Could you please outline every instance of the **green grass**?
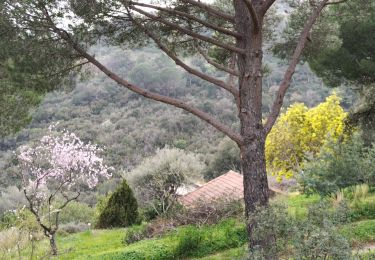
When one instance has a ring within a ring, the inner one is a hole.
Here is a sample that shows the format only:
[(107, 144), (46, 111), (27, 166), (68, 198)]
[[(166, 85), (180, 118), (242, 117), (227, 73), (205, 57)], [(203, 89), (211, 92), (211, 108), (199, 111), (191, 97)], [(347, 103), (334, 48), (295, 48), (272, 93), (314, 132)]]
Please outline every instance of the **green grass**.
[[(157, 238), (143, 240), (126, 246), (123, 241), (127, 229), (99, 230), (92, 230), (71, 235), (57, 237), (57, 243), (59, 251), (59, 259), (111, 259), (146, 260), (150, 259), (154, 260), (183, 259), (240, 259), (246, 250), (246, 246), (247, 238), (245, 225), (242, 220), (230, 219), (215, 225), (199, 227), (191, 226), (179, 227), (174, 231)], [(352, 241), (353, 245), (361, 245), (375, 241), (375, 219), (365, 220), (345, 225), (341, 230), (342, 235), (346, 237)], [(303, 217), (306, 215), (308, 206), (320, 200), (318, 196), (312, 196), (308, 197), (300, 195), (289, 195), (276, 199), (286, 202), (289, 208), (289, 213), (297, 217)], [(38, 243), (35, 256), (39, 259), (49, 251), (49, 245), (47, 239)], [(24, 256), (29, 256), (30, 249), (23, 252)], [(8, 257), (13, 258), (17, 257), (15, 254)]]
[(92, 230), (80, 233), (58, 238), (57, 242), (60, 249), (61, 256), (60, 259), (84, 259), (95, 255), (99, 253), (102, 254), (108, 252), (112, 252), (123, 249), (122, 239), (125, 233), (125, 229), (115, 229), (111, 230)]
[(246, 255), (247, 246), (241, 246), (241, 247), (225, 250), (221, 252), (211, 255), (199, 258), (191, 258), (191, 260), (198, 260), (196, 259), (205, 260), (230, 260), (234, 259), (238, 260), (239, 259), (246, 259), (245, 255)]
[(375, 219), (371, 219), (373, 220), (365, 220), (352, 223), (346, 225), (342, 228), (341, 232), (344, 236), (352, 241), (353, 244), (360, 245), (366, 243), (375, 242)]
[(304, 195), (300, 195), (298, 193), (294, 194), (291, 194), (287, 196), (283, 195), (279, 196), (275, 198), (275, 202), (281, 202), (285, 203), (288, 207), (288, 210), (289, 214), (297, 218), (302, 218), (306, 216), (308, 211), (308, 207), (313, 204), (318, 202), (320, 200), (320, 196), (318, 195), (314, 195), (308, 196)]
[[(247, 240), (246, 229), (244, 224), (240, 221), (234, 219), (230, 219), (214, 225), (198, 227), (194, 226), (187, 226), (179, 227), (174, 231), (157, 238), (144, 240), (128, 245), (123, 244), (126, 229), (100, 230), (92, 230), (71, 235), (57, 237), (57, 242), (59, 253), (59, 259), (119, 259), (140, 260), (145, 259), (160, 260), (164, 260), (188, 257), (201, 257), (227, 249), (234, 248), (244, 245)], [(49, 251), (49, 242), (45, 239), (38, 243), (34, 256), (38, 259), (47, 255)], [(22, 252), (25, 257), (30, 256), (30, 249), (27, 249)], [(197, 235), (200, 239), (195, 240), (191, 238), (193, 234)], [(16, 258), (16, 254), (8, 256), (10, 258)]]

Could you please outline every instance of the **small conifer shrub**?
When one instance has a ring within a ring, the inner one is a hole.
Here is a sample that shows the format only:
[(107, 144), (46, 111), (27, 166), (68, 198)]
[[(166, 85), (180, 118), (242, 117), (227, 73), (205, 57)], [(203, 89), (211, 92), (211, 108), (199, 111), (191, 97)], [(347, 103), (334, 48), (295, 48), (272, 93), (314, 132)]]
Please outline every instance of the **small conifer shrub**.
[(110, 197), (107, 204), (102, 211), (99, 216), (97, 224), (97, 228), (103, 228), (126, 227), (135, 224), (139, 221), (138, 209), (138, 205), (136, 200), (131, 189), (125, 179), (117, 189)]

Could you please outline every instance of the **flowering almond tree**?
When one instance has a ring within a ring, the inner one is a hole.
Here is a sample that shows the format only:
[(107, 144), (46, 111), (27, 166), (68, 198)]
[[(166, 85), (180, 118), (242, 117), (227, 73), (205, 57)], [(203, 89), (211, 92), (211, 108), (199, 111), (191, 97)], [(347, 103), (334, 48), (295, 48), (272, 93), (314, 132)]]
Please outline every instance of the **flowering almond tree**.
[(54, 131), (54, 126), (50, 126), (48, 134), (42, 137), (36, 145), (32, 146), (25, 146), (21, 147), (18, 159), (22, 172), (23, 186), (23, 190), (29, 205), (28, 206), (33, 215), (35, 215), (37, 221), (50, 241), (52, 255), (57, 255), (57, 248), (55, 239), (55, 235), (59, 226), (59, 213), (72, 201), (78, 198), (82, 187), (94, 188), (98, 183), (99, 179), (104, 178), (110, 178), (112, 168), (103, 164), (103, 159), (98, 156), (98, 152), (103, 151), (95, 145), (83, 143), (75, 134), (66, 131), (62, 132), (58, 132)]

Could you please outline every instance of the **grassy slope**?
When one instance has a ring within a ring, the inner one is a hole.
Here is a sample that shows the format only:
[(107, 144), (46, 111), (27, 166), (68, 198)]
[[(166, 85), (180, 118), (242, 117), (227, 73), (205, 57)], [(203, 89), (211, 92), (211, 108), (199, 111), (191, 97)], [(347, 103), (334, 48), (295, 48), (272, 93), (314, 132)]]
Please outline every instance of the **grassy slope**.
[[(149, 240), (144, 240), (127, 246), (122, 243), (126, 229), (100, 230), (93, 230), (71, 235), (58, 237), (58, 243), (60, 255), (59, 259), (143, 259), (138, 257), (141, 255), (147, 259), (175, 259), (174, 254), (181, 232), (187, 231), (188, 227), (179, 227), (175, 231), (161, 237)], [(194, 249), (194, 253), (189, 255), (196, 257), (205, 257), (202, 259), (239, 259), (245, 250), (244, 246), (246, 239), (238, 238), (236, 243), (229, 243), (233, 237), (245, 233), (244, 224), (239, 221), (230, 220), (217, 225), (204, 227), (200, 229), (194, 228), (203, 236), (199, 247)], [(342, 231), (343, 235), (351, 239), (355, 245), (359, 246), (368, 243), (375, 242), (375, 219), (370, 220), (364, 220), (349, 224), (344, 227)], [(293, 196), (277, 198), (286, 202), (289, 207), (290, 213), (298, 216), (302, 216), (306, 214), (308, 206), (320, 199), (317, 197)], [(43, 256), (48, 250), (48, 245), (47, 241), (39, 242), (37, 253), (38, 257)]]

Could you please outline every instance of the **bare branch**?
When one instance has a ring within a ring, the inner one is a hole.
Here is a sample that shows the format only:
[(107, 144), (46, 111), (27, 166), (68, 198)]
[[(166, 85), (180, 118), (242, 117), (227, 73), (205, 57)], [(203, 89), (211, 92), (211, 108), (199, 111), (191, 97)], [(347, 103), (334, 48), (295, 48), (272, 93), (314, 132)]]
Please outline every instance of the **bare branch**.
[(222, 33), (225, 34), (232, 36), (236, 38), (240, 38), (243, 36), (242, 35), (234, 31), (218, 26), (196, 17), (196, 16), (183, 12), (170, 8), (166, 8), (148, 4), (142, 3), (133, 2), (129, 2), (130, 4), (140, 6), (151, 8), (157, 10), (166, 12), (178, 15), (182, 17), (184, 17), (197, 22), (207, 27)]
[(217, 17), (220, 18), (224, 19), (232, 23), (236, 22), (235, 21), (234, 17), (223, 12), (219, 10), (217, 10), (206, 4), (204, 4), (198, 1), (190, 0), (180, 0), (183, 2), (188, 3), (195, 6), (200, 8), (204, 10), (208, 13)]
[(147, 12), (143, 10), (133, 6), (129, 6), (129, 8), (155, 21), (161, 22), (162, 23), (168, 26), (192, 37), (218, 46), (225, 49), (237, 52), (237, 53), (244, 54), (245, 50), (242, 49), (228, 44), (226, 44), (214, 39), (200, 34), (179, 26), (173, 23), (153, 14)]
[(259, 32), (260, 28), (259, 20), (255, 9), (251, 1), (252, 0), (242, 0), (245, 2), (247, 9), (248, 9), (252, 19), (254, 26), (254, 32), (257, 33)]
[(45, 225), (42, 222), (39, 215), (35, 209), (33, 205), (33, 203), (31, 199), (27, 194), (26, 188), (23, 189), (24, 193), (24, 194), (29, 204), (29, 209), (34, 216), (35, 216), (38, 223), (43, 229), (44, 233), (48, 236), (52, 230), (49, 228)]
[(70, 67), (64, 69), (52, 74), (46, 76), (46, 78), (51, 78), (69, 71), (79, 67), (81, 67), (89, 63), (88, 61), (84, 61), (86, 62), (79, 63)]
[(234, 141), (239, 144), (242, 142), (242, 138), (239, 134), (229, 127), (224, 124), (220, 122), (209, 114), (198, 109), (188, 104), (181, 100), (169, 97), (152, 92), (144, 89), (136, 85), (130, 83), (113, 72), (106, 67), (101, 63), (93, 56), (89, 54), (74, 41), (66, 31), (57, 27), (56, 26), (49, 15), (47, 9), (45, 9), (45, 14), (54, 32), (58, 35), (64, 40), (83, 57), (89, 61), (110, 78), (120, 85), (144, 97), (167, 104), (180, 108), (196, 116), (214, 127), (229, 137)]
[(77, 195), (70, 198), (68, 198), (64, 193), (63, 195), (66, 200), (59, 208), (57, 212), (56, 211), (55, 222), (55, 228), (50, 231), (55, 232), (58, 230), (59, 224), (59, 215), (62, 209), (64, 209), (71, 201), (76, 200), (77, 200), (80, 195), (80, 192), (77, 192)]
[(329, 5), (331, 5), (339, 4), (347, 2), (347, 0), (341, 0), (341, 1), (328, 2), (324, 5), (326, 6)]
[(275, 99), (270, 113), (265, 124), (265, 130), (266, 136), (270, 132), (280, 112), (280, 110), (283, 104), (283, 100), (286, 92), (290, 85), (291, 80), (296, 68), (303, 50), (308, 40), (308, 37), (313, 26), (328, 1), (329, 0), (323, 0), (319, 5), (313, 12), (306, 22), (302, 31), (291, 59), (288, 67), (285, 73), (282, 81), (279, 86), (279, 90)]

